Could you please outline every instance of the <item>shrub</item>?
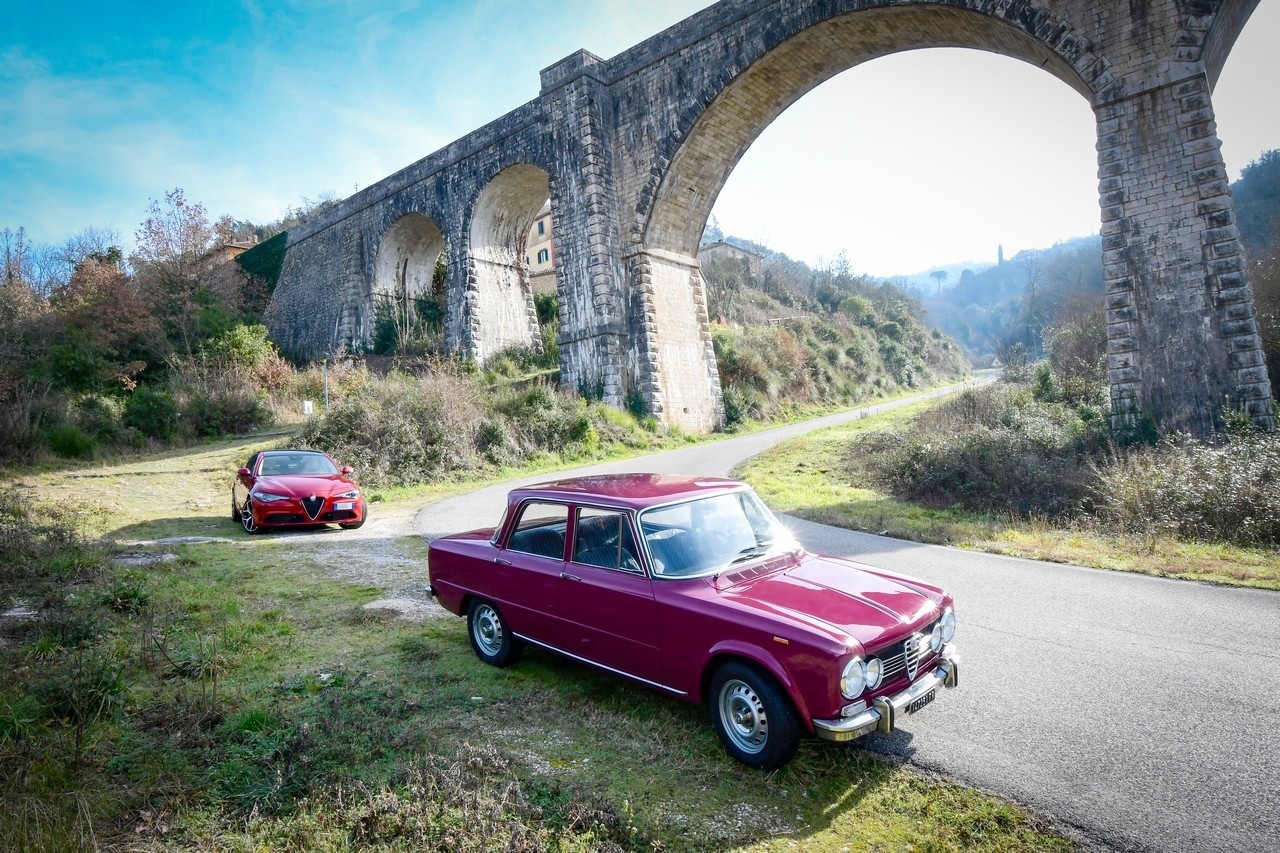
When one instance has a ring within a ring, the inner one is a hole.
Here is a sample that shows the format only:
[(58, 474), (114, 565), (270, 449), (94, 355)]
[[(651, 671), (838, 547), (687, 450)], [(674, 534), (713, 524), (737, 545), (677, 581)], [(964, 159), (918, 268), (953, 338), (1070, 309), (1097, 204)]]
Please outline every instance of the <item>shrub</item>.
[(60, 457), (71, 459), (88, 459), (94, 456), (98, 448), (98, 444), (94, 437), (88, 434), (75, 424), (56, 424), (49, 429), (46, 436), (50, 449)]
[(176, 436), (179, 423), (179, 412), (177, 403), (174, 397), (167, 389), (149, 385), (143, 385), (135, 389), (126, 400), (122, 417), (124, 424), (136, 430), (144, 436), (164, 441), (171, 441)]
[(1115, 454), (1097, 468), (1096, 498), (1102, 518), (1122, 531), (1147, 535), (1164, 533), (1192, 539), (1269, 546), (1280, 545), (1280, 435), (1255, 433), (1231, 438), (1221, 445), (1202, 445), (1184, 436), (1173, 436), (1152, 447), (1133, 447)]

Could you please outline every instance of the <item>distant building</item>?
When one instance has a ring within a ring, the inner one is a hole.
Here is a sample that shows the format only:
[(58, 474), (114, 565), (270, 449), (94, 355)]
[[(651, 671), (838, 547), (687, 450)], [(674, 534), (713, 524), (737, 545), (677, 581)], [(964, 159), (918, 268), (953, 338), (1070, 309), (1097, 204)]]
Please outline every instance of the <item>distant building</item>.
[(757, 272), (763, 259), (762, 255), (749, 249), (722, 240), (702, 245), (699, 249), (698, 259), (703, 262), (715, 260), (738, 260), (744, 262), (750, 271)]
[(548, 200), (539, 211), (529, 232), (526, 249), (526, 264), (533, 293), (556, 292), (555, 250), (550, 201)]
[(233, 259), (259, 244), (258, 237), (254, 235), (247, 240), (221, 243), (208, 250), (200, 259), (202, 269), (209, 271)]

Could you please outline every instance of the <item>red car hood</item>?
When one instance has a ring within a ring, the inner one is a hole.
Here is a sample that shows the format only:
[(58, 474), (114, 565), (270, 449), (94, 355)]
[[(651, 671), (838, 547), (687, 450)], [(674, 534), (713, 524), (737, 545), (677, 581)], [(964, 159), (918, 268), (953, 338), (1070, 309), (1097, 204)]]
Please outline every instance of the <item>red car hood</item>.
[(352, 482), (339, 474), (331, 475), (277, 475), (260, 477), (255, 484), (255, 490), (290, 497), (329, 496), (356, 488)]
[(784, 570), (768, 572), (769, 564), (740, 573), (741, 582), (735, 583), (735, 575), (724, 576), (718, 581), (725, 595), (746, 606), (787, 616), (829, 634), (850, 636), (866, 649), (875, 650), (902, 637), (941, 614), (944, 595), (940, 589), (921, 582), (881, 572), (842, 559), (805, 554)]

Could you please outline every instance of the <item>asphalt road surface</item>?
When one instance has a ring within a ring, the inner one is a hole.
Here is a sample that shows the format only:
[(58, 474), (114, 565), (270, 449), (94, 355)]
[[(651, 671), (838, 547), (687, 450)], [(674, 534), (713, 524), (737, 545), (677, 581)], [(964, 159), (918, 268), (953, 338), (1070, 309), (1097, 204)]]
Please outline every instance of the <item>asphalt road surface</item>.
[[(961, 684), (892, 735), (871, 735), (857, 744), (1029, 806), (1057, 821), (1086, 847), (1131, 851), (1280, 851), (1280, 593), (1221, 587), (994, 556), (904, 541), (787, 519), (799, 539), (809, 548), (937, 581), (956, 597), (959, 626), (957, 638), (962, 657)], [(743, 461), (782, 440), (803, 432), (920, 399), (914, 398), (751, 435), (582, 469), (564, 475), (645, 471), (727, 477)], [(428, 506), (415, 517), (415, 529), (428, 536), (494, 524), (512, 482)]]

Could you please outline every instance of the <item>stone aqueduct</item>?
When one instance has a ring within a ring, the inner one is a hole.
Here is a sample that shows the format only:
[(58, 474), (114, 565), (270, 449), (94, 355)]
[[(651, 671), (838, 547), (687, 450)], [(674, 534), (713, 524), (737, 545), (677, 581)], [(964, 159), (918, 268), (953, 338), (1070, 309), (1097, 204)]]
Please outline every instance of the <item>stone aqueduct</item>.
[(813, 87), (860, 63), (903, 50), (941, 46), (983, 49), (1034, 63), (1088, 98), (1096, 114), (1111, 391), (1118, 427), (1138, 417), (1203, 434), (1221, 425), (1224, 405), (1244, 407), (1257, 424), (1274, 426), (1271, 394), (1215, 124), (1210, 92), (1256, 0), (724, 0), (607, 61), (581, 50), (542, 71), (540, 97), (327, 210), (291, 233), (268, 318), (285, 350), (314, 358), (370, 341), (375, 295), (406, 286), (411, 294), (429, 287), (436, 259), (448, 247), (446, 347), (482, 361), (504, 346), (537, 343), (538, 327), (524, 262), (525, 238), (540, 206), (550, 197), (555, 224), (563, 385), (595, 392), (617, 406), (637, 395), (654, 415), (691, 431), (707, 431), (722, 420), (722, 403), (696, 249), (716, 197), (744, 151), (781, 112)]

